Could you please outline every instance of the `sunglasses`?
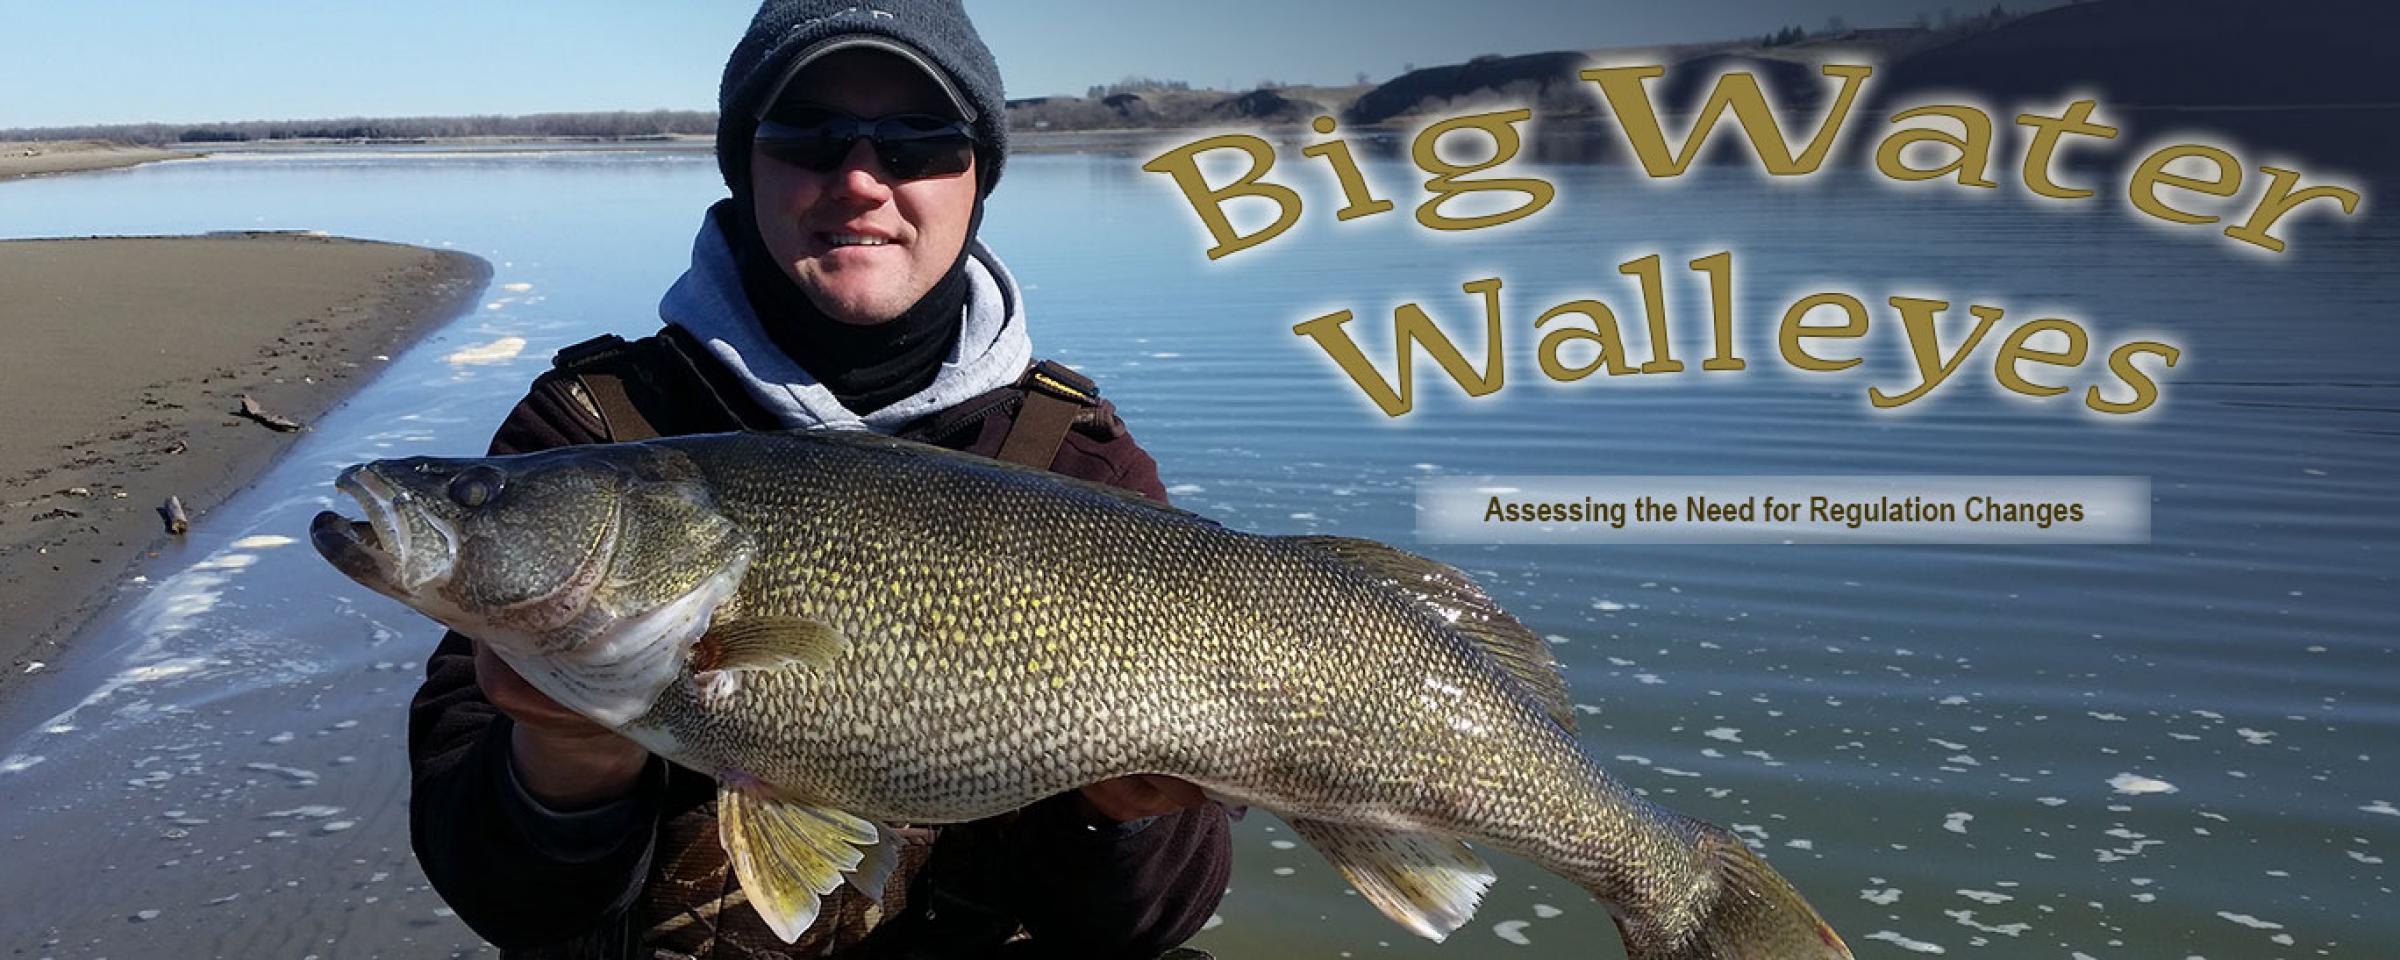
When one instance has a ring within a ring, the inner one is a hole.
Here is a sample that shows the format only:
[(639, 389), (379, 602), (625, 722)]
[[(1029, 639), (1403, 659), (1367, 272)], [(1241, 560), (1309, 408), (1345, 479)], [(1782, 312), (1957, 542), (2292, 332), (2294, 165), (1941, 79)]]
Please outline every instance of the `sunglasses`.
[(859, 139), (869, 140), (882, 167), (895, 177), (908, 180), (958, 175), (970, 169), (976, 140), (966, 122), (931, 115), (909, 114), (866, 119), (819, 107), (780, 111), (758, 123), (753, 142), (760, 152), (776, 160), (820, 174), (837, 170)]

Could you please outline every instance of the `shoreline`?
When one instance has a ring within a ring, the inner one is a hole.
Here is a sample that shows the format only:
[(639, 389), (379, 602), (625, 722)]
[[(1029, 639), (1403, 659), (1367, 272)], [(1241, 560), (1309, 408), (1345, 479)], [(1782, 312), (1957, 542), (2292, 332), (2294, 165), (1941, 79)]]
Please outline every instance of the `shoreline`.
[[(509, 135), (367, 139), (288, 139), (177, 144), (155, 147), (103, 141), (0, 141), (0, 181), (126, 167), (160, 161), (226, 156), (392, 151), (415, 154), (528, 154), (590, 152), (709, 153), (715, 148), (711, 137), (686, 133), (619, 137)], [(2333, 150), (2354, 146), (2361, 123), (2400, 113), (2400, 103), (2169, 103), (2112, 105), (2111, 121), (2140, 133), (2199, 121), (2219, 126), (2218, 134), (2272, 135), (2289, 149)], [(1316, 135), (1302, 123), (1228, 119), (1221, 122), (1115, 126), (1033, 127), (1011, 131), (1012, 154), (1133, 154), (1184, 144), (1198, 137), (1237, 128), (1264, 137), (1280, 146), (1296, 146)], [(1528, 133), (1529, 160), (1568, 163), (1630, 163), (1631, 157), (1617, 155), (1618, 128), (1605, 110), (1544, 115)], [(1341, 128), (1342, 138), (1387, 149), (1416, 137), (1438, 114), (1410, 114)]]
[(0, 401), (19, 415), (0, 419), (0, 621), (12, 625), (0, 648), (0, 697), (44, 663), (117, 594), (135, 568), (172, 540), (158, 510), (169, 496), (177, 497), (198, 529), (214, 507), (249, 484), (298, 438), (233, 413), (245, 394), (266, 411), (307, 424), (342, 403), (398, 351), (473, 308), (492, 276), (490, 264), (469, 254), (293, 232), (186, 236), (0, 240), (0, 290), (8, 290), (10, 331), (20, 339), (0, 385)]
[(196, 152), (95, 141), (0, 141), (0, 182), (16, 179), (121, 168), (165, 160), (186, 159), (205, 155)]

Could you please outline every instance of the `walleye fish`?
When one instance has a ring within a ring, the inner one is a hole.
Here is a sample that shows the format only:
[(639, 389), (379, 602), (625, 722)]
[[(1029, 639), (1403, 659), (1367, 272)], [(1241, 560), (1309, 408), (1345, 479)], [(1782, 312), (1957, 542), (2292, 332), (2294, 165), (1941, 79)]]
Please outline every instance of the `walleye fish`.
[(346, 575), (488, 645), (539, 690), (668, 759), (718, 779), (721, 840), (749, 899), (779, 936), (795, 939), (842, 880), (879, 893), (892, 865), (886, 824), (975, 821), (1110, 777), (1165, 774), (1281, 816), (1377, 908), (1412, 931), (1438, 941), (1468, 921), (1495, 875), (1463, 839), (1518, 855), (1584, 887), (1609, 909), (1634, 960), (1849, 958), (1849, 950), (1789, 884), (1728, 831), (1656, 806), (1611, 778), (1577, 741), (1564, 685), (1546, 647), (1457, 570), (1369, 540), (1251, 535), (1114, 489), (863, 432), (704, 435), (479, 459), (408, 458), (350, 467), (335, 483), (364, 509), (363, 523), (326, 511), (311, 526), (315, 547)]

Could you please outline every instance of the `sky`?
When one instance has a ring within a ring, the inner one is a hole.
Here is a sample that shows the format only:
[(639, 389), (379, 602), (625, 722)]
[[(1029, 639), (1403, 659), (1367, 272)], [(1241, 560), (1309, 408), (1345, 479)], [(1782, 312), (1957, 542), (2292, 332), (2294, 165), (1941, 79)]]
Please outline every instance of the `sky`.
[[(756, 8), (755, 0), (417, 0), (406, 2), (115, 0), (108, 3), (0, 0), (0, 128), (116, 123), (713, 108), (723, 62)], [(1952, 8), (1962, 16), (1989, 6), (1937, 0), (1673, 0), (1646, 4), (1595, 0), (1231, 0), (1129, 3), (1094, 0), (968, 0), (967, 8), (995, 53), (1010, 97), (1081, 93), (1092, 85), (1137, 75), (1246, 89), (1260, 81), (1347, 84), (1361, 73), (1381, 82), (1414, 65), (1458, 62), (1479, 54), (1648, 45), (1758, 35), (1795, 23), (1814, 30), (1836, 15), (1852, 26), (1899, 25)]]

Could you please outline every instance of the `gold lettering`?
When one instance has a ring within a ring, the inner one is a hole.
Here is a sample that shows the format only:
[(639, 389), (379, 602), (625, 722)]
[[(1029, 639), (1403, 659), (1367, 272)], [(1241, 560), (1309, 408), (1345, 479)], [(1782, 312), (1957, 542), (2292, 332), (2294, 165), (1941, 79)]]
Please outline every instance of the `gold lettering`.
[[(2172, 222), (2188, 224), (2203, 224), (2217, 222), (2219, 216), (2194, 214), (2171, 207), (2157, 196), (2159, 186), (2177, 187), (2219, 197), (2230, 197), (2238, 191), (2244, 175), (2237, 161), (2228, 151), (2204, 145), (2175, 145), (2153, 152), (2137, 168), (2128, 186), (2129, 198), (2135, 207), (2145, 213)], [(2215, 165), (2216, 173), (2210, 180), (2197, 180), (2167, 173), (2166, 169), (2174, 160), (2195, 156)]]
[[(1208, 259), (1215, 260), (1276, 238), (1296, 223), (1302, 212), (1302, 197), (1289, 187), (1261, 180), (1274, 164), (1273, 146), (1257, 136), (1228, 134), (1203, 139), (1169, 151), (1142, 165), (1145, 171), (1170, 175), (1211, 234), (1215, 244), (1206, 251)], [(1272, 224), (1246, 236), (1238, 232), (1222, 209), (1224, 200), (1246, 196), (1272, 200), (1278, 207), (1278, 215)], [(1221, 188), (1210, 188), (1198, 165), (1197, 156), (1216, 149), (1237, 149), (1249, 156), (1252, 166), (1233, 182)]]
[[(2029, 361), (2067, 367), (2078, 365), (2085, 359), (2088, 343), (2087, 335), (2081, 327), (2064, 319), (2044, 318), (2027, 323), (2012, 331), (2001, 343), (1995, 359), (1995, 376), (2001, 387), (2023, 395), (2039, 397), (2056, 396), (2068, 392), (2069, 388), (2034, 383), (2022, 376), (2019, 362)], [(2028, 340), (2045, 330), (2057, 330), (2067, 337), (2068, 347), (2062, 352), (2040, 350), (2028, 347)]]
[(1396, 389), (1388, 385), (1342, 327), (1354, 317), (1347, 309), (1296, 324), (1293, 332), (1313, 339), (1388, 417), (1398, 417), (1413, 410), (1414, 346), (1421, 343), (1442, 369), (1471, 396), (1480, 397), (1495, 392), (1504, 385), (1504, 355), (1498, 295), (1502, 285), (1498, 278), (1466, 282), (1462, 290), (1483, 295), (1486, 315), (1486, 371), (1479, 374), (1430, 317), (1415, 303), (1403, 303), (1395, 312)]
[(1619, 273), (1639, 278), (1651, 359), (1641, 366), (1642, 373), (1670, 373), (1683, 371), (1683, 364), (1673, 358), (1663, 291), (1663, 281), (1660, 256), (1653, 254), (1619, 265)]
[[(1337, 220), (1345, 221), (1396, 209), (1393, 202), (1374, 197), (1346, 142), (1338, 139), (1301, 148), (1302, 155), (1325, 159), (1334, 169), (1337, 181), (1342, 189), (1346, 205), (1335, 213)], [(1319, 116), (1312, 121), (1312, 129), (1322, 135), (1330, 135), (1336, 130), (1336, 120), (1330, 116)]]
[(2344, 215), (2354, 215), (2361, 198), (2357, 192), (2339, 187), (2323, 186), (2292, 192), (2301, 175), (2298, 171), (2262, 165), (2260, 170), (2271, 178), (2248, 222), (2224, 230), (2226, 236), (2258, 245), (2274, 252), (2284, 252), (2286, 243), (2266, 232), (2294, 207), (2313, 199), (2334, 199), (2339, 205)]
[(2049, 173), (2060, 137), (2066, 134), (2077, 134), (2112, 140), (2120, 133), (2116, 128), (2087, 122), (2098, 102), (2091, 100), (2073, 101), (2061, 117), (2049, 117), (2029, 113), (2018, 115), (2017, 124), (2036, 128), (2024, 158), (2023, 177), (2028, 189), (2042, 196), (2063, 199), (2072, 199), (2093, 196), (2093, 190), (2063, 187), (2052, 180)]
[[(1787, 363), (1798, 369), (1820, 372), (1833, 372), (1856, 366), (1864, 360), (1857, 357), (1834, 360), (1820, 358), (1807, 352), (1801, 344), (1802, 338), (1853, 339), (1864, 335), (1868, 329), (1868, 317), (1863, 303), (1848, 294), (1833, 292), (1813, 294), (1796, 302), (1785, 313), (1779, 325), (1778, 340), (1781, 354)], [(1837, 327), (1807, 326), (1800, 322), (1808, 314), (1822, 306), (1839, 306), (1845, 313), (1845, 323)]]
[[(1964, 130), (1963, 140), (1940, 128), (1910, 128), (1892, 133), (1879, 145), (1875, 160), (1878, 170), (1897, 181), (1926, 181), (1956, 174), (1961, 185), (1996, 189), (1997, 184), (1986, 176), (1994, 136), (1992, 119), (1981, 110), (1961, 105), (1929, 105), (1894, 114), (1890, 119), (1895, 123), (1926, 117), (1938, 116), (1957, 120)], [(1939, 168), (1927, 169), (1908, 166), (1903, 159), (1907, 148), (1918, 143), (1936, 144), (1950, 148), (1957, 156)]]
[(1703, 361), (1702, 368), (1709, 371), (1732, 371), (1745, 369), (1747, 363), (1734, 353), (1732, 321), (1732, 255), (1729, 250), (1689, 261), (1690, 268), (1708, 275), (1713, 325), (1714, 347), (1712, 355)]
[(1823, 164), (1872, 66), (1827, 64), (1820, 69), (1826, 76), (1840, 79), (1842, 85), (1819, 128), (1803, 152), (1794, 155), (1753, 74), (1731, 72), (1719, 77), (1678, 152), (1670, 154), (1658, 115), (1647, 94), (1645, 80), (1664, 76), (1666, 68), (1654, 65), (1587, 69), (1579, 75), (1598, 84), (1635, 154), (1651, 178), (1680, 176), (1696, 158), (1723, 113), (1729, 108), (1768, 173), (1783, 176), (1813, 173)]
[[(1537, 330), (1555, 319), (1570, 315), (1580, 315), (1592, 321), (1591, 330), (1565, 325), (1544, 335), (1538, 345), (1537, 360), (1545, 375), (1558, 382), (1570, 382), (1584, 378), (1604, 366), (1611, 376), (1634, 374), (1636, 370), (1627, 363), (1616, 316), (1605, 304), (1589, 299), (1562, 303), (1541, 315), (1535, 322)], [(1592, 362), (1571, 368), (1559, 356), (1564, 344), (1572, 339), (1592, 342), (1598, 348), (1598, 355)]]
[[(1420, 168), (1434, 175), (1425, 184), (1433, 196), (1417, 208), (1416, 219), (1426, 227), (1449, 231), (1463, 231), (1512, 222), (1537, 212), (1554, 199), (1555, 189), (1549, 182), (1532, 178), (1488, 178), (1462, 181), (1461, 176), (1479, 173), (1512, 160), (1522, 145), (1514, 124), (1531, 118), (1531, 110), (1521, 109), (1472, 115), (1444, 120), (1422, 131), (1412, 143), (1412, 157)], [(1529, 198), (1524, 204), (1496, 213), (1472, 217), (1450, 217), (1439, 212), (1443, 202), (1463, 194), (1487, 191), (1521, 192)], [(1439, 154), (1438, 141), (1449, 132), (1470, 128), (1483, 131), (1494, 143), (1492, 158), (1480, 163), (1463, 165), (1446, 162)]]
[(2099, 412), (2114, 414), (2133, 414), (2149, 408), (2159, 398), (2159, 388), (2153, 379), (2134, 365), (2134, 357), (2145, 353), (2161, 357), (2165, 368), (2173, 368), (2180, 357), (2180, 351), (2171, 345), (2153, 341), (2131, 341), (2117, 347), (2108, 357), (2107, 365), (2133, 392), (2133, 397), (2124, 403), (2107, 400), (2098, 385), (2091, 386), (2086, 393), (2086, 405)]
[(1936, 319), (1938, 313), (1950, 305), (1945, 301), (1894, 296), (1888, 301), (1900, 311), (1913, 359), (1922, 383), (1900, 394), (1887, 394), (1871, 386), (1868, 391), (1871, 404), (1879, 408), (1899, 407), (1920, 398), (1940, 384), (1959, 367), (1988, 331), (2004, 315), (2001, 309), (1974, 305), (1968, 309), (1979, 321), (1956, 352), (1946, 359), (1941, 356)]

